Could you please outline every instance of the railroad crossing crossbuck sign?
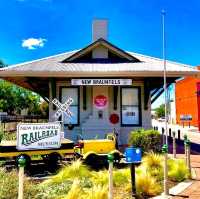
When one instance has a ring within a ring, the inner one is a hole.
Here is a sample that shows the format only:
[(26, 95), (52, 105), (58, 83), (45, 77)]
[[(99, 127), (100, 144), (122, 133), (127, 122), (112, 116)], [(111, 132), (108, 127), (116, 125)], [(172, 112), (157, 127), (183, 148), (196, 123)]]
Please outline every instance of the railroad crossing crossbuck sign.
[(73, 100), (70, 96), (64, 104), (63, 104), (59, 102), (55, 97), (52, 102), (58, 109), (54, 116), (55, 116), (56, 120), (57, 119), (63, 114), (61, 113), (65, 113), (70, 117), (72, 117), (73, 114), (72, 113), (69, 109), (69, 107), (73, 102)]

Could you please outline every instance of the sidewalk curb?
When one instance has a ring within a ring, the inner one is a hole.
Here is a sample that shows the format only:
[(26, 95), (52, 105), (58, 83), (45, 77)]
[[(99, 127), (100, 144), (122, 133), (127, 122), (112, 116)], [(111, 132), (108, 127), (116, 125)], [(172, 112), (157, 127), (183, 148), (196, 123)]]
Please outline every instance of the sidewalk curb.
[(161, 195), (151, 198), (152, 199), (168, 199), (173, 197), (179, 194), (189, 187), (190, 186), (192, 185), (193, 181), (194, 180), (186, 180), (182, 182), (173, 187), (169, 190), (169, 194), (171, 195), (167, 196), (164, 196), (164, 193), (161, 194)]
[(179, 194), (185, 190), (186, 189), (193, 184), (194, 181), (193, 181), (196, 177), (196, 173), (195, 169), (192, 168), (191, 177), (191, 179), (188, 179), (184, 181), (179, 183), (175, 186), (170, 189), (169, 192), (170, 195), (168, 196), (164, 196), (164, 193), (160, 194), (162, 195), (156, 196), (150, 199), (169, 199)]

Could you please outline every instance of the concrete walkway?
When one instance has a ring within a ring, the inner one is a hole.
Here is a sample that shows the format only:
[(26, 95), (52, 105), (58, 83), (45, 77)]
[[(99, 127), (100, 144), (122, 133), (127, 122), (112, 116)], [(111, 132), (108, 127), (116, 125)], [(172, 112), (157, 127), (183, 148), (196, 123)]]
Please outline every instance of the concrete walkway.
[[(181, 137), (182, 141), (184, 139), (184, 135), (186, 134), (190, 140), (191, 142), (195, 143), (200, 144), (200, 132), (199, 132), (197, 127), (195, 127), (191, 126), (190, 128), (187, 126), (186, 125), (183, 129), (183, 127), (179, 125), (174, 125), (170, 124), (169, 123), (168, 128), (171, 128), (171, 130), (176, 132), (176, 138), (178, 138), (178, 131), (179, 129), (181, 133)], [(158, 122), (158, 121), (153, 119), (152, 121), (152, 125), (154, 128), (154, 126), (158, 127), (158, 129), (161, 133), (162, 131), (162, 127), (163, 129), (165, 125), (164, 122)]]
[(200, 199), (200, 155), (192, 155), (191, 157), (191, 161), (192, 167), (195, 171), (196, 175), (195, 179), (193, 179), (193, 183), (187, 188), (182, 192), (176, 196), (172, 197), (174, 199), (181, 199), (185, 198), (196, 199)]

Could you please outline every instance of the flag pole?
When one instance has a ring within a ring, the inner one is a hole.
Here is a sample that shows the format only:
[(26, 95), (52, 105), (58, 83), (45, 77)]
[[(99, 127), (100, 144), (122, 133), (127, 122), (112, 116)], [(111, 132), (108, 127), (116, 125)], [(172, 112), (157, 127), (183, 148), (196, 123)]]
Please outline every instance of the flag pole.
[(167, 122), (168, 118), (167, 109), (167, 89), (166, 72), (166, 47), (165, 30), (165, 17), (166, 13), (163, 9), (162, 12), (162, 38), (163, 46), (162, 44), (163, 50), (162, 48), (163, 60), (163, 68), (164, 72), (163, 76), (164, 82), (164, 90), (165, 108), (165, 143), (163, 143), (164, 162), (164, 195), (167, 196), (169, 195), (168, 180), (168, 167), (167, 163), (168, 157), (168, 136), (167, 134), (168, 130), (168, 126)]

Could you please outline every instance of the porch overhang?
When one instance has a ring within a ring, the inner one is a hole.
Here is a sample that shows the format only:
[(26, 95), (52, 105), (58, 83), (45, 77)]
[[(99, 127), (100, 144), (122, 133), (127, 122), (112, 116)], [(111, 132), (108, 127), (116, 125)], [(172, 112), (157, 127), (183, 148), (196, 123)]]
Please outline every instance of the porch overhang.
[[(27, 77), (25, 78), (32, 77), (38, 77), (36, 78), (45, 77), (67, 77), (65, 78), (72, 77), (162, 77), (163, 75), (163, 71), (118, 71), (108, 71), (102, 72), (96, 71), (92, 72), (82, 71), (78, 72), (62, 71), (42, 71), (44, 72), (36, 71), (20, 71), (10, 70), (6, 71), (0, 71), (0, 77), (4, 79), (5, 78), (9, 78), (13, 79), (15, 77)], [(200, 73), (199, 71), (167, 71), (166, 73), (167, 77), (174, 77), (178, 78), (187, 76), (191, 76), (198, 77)]]

